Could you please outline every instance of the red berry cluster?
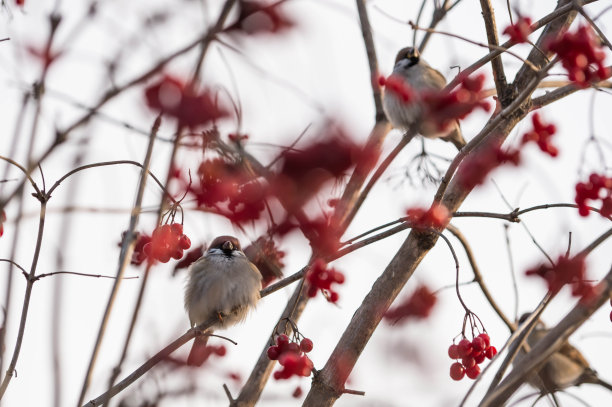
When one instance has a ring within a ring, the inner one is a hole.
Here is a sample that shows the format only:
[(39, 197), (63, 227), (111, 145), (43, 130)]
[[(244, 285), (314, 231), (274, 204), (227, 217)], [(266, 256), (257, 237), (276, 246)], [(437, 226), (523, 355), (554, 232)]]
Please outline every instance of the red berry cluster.
[(385, 87), (386, 91), (394, 94), (398, 99), (404, 103), (409, 103), (413, 102), (414, 98), (414, 93), (411, 87), (407, 84), (405, 80), (398, 75), (391, 75), (387, 78), (381, 75), (378, 79), (378, 82), (381, 87)]
[(509, 162), (516, 166), (520, 163), (520, 150), (503, 150), (497, 142), (493, 142), (465, 158), (458, 171), (459, 181), (467, 188), (472, 188), (484, 182), (489, 173), (501, 165)]
[(273, 192), (279, 199), (292, 215), (305, 204), (328, 182), (340, 179), (345, 176), (348, 170), (366, 158), (366, 155), (358, 145), (353, 143), (348, 133), (339, 126), (329, 125), (318, 134), (318, 140), (297, 150), (292, 148), (282, 152), (280, 169), (270, 180)]
[(4, 231), (4, 227), (3, 225), (7, 218), (5, 213), (3, 209), (0, 213), (0, 237), (2, 236)]
[(146, 243), (143, 247), (144, 254), (151, 260), (157, 260), (163, 263), (168, 262), (172, 258), (179, 260), (183, 255), (183, 251), (188, 249), (191, 245), (190, 239), (183, 233), (183, 225), (175, 223), (171, 225), (167, 224), (158, 227), (153, 231), (150, 242)]
[(576, 192), (575, 199), (581, 216), (588, 216), (590, 211), (587, 204), (587, 200), (602, 200), (602, 205), (600, 209), (600, 214), (603, 216), (608, 217), (612, 215), (612, 177), (608, 177), (594, 173), (589, 176), (589, 181), (583, 183), (579, 182), (575, 187)]
[(572, 295), (586, 299), (593, 295), (593, 286), (586, 281), (586, 266), (584, 256), (577, 256), (569, 258), (562, 254), (552, 266), (548, 264), (543, 264), (534, 268), (527, 270), (525, 274), (529, 276), (533, 275), (541, 277), (546, 281), (549, 291), (556, 293), (567, 284), (572, 284)]
[(221, 158), (213, 158), (201, 162), (198, 168), (197, 173), (199, 183), (189, 184), (188, 191), (194, 195), (198, 206), (203, 206), (214, 207), (219, 204), (236, 195), (238, 191), (239, 185), (248, 181), (248, 177), (239, 165), (240, 164)]
[(436, 295), (425, 285), (421, 285), (415, 290), (413, 294), (397, 307), (389, 309), (384, 315), (384, 319), (389, 321), (395, 323), (405, 318), (411, 318), (422, 319), (428, 317), (437, 301)]
[(556, 53), (561, 60), (563, 67), (567, 70), (570, 80), (582, 87), (587, 87), (592, 83), (606, 79), (610, 74), (610, 70), (604, 64), (605, 54), (598, 39), (590, 26), (583, 25), (579, 27), (576, 32), (566, 32), (559, 37), (551, 41), (548, 45), (548, 49)]
[(314, 367), (312, 361), (304, 354), (310, 352), (313, 348), (313, 342), (307, 338), (303, 338), (300, 343), (290, 341), (287, 335), (281, 334), (276, 337), (276, 345), (270, 346), (267, 351), (267, 355), (270, 360), (278, 360), (279, 364), (284, 367), (280, 370), (273, 373), (276, 380), (287, 379), (295, 375), (305, 377), (309, 376)]
[(307, 293), (309, 297), (314, 297), (319, 290), (323, 290), (327, 297), (328, 301), (335, 303), (339, 300), (339, 294), (332, 289), (331, 285), (335, 283), (342, 284), (345, 278), (343, 274), (333, 268), (327, 268), (327, 263), (320, 259), (316, 259), (306, 274), (306, 280), (308, 283), (308, 289)]
[(234, 223), (242, 223), (258, 219), (265, 206), (265, 201), (268, 190), (262, 186), (260, 182), (247, 173), (241, 164), (222, 158), (213, 158), (201, 162), (197, 171), (197, 182), (192, 182), (191, 178), (179, 173), (177, 177), (182, 184), (182, 188), (195, 197), (198, 207), (211, 208), (219, 214), (224, 216)]
[(178, 120), (180, 126), (192, 128), (205, 124), (223, 117), (228, 116), (229, 112), (226, 108), (220, 105), (218, 101), (210, 91), (206, 90), (198, 93), (193, 85), (185, 83), (181, 80), (173, 76), (165, 75), (159, 81), (145, 89), (145, 95), (146, 103), (151, 109), (175, 118)]
[(528, 42), (528, 36), (532, 33), (531, 24), (532, 22), (530, 17), (521, 17), (513, 24), (507, 26), (503, 32), (503, 34), (507, 34), (514, 43), (524, 43)]
[(434, 203), (429, 209), (419, 208), (409, 208), (406, 212), (408, 222), (410, 222), (413, 229), (421, 230), (443, 227), (447, 224), (450, 218), (450, 214), (447, 208), (443, 204)]
[(454, 380), (459, 381), (466, 375), (471, 379), (475, 379), (480, 373), (480, 364), (486, 359), (492, 359), (497, 353), (497, 349), (490, 345), (490, 339), (489, 335), (485, 333), (481, 333), (470, 341), (466, 338), (461, 339), (458, 344), (452, 344), (448, 349), (448, 354), (450, 358), (457, 361), (450, 366), (450, 377)]
[(533, 113), (532, 118), (533, 129), (523, 135), (522, 142), (523, 145), (531, 141), (536, 142), (540, 149), (542, 151), (553, 157), (557, 156), (559, 151), (557, 147), (551, 144), (550, 138), (556, 133), (556, 126), (553, 124), (545, 124), (541, 119), (539, 113)]

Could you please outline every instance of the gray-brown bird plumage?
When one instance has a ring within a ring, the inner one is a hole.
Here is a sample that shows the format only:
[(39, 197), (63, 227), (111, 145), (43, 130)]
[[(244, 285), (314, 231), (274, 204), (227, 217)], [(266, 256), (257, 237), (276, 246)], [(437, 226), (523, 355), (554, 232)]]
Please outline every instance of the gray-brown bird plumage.
[[(231, 236), (221, 236), (214, 239), (205, 255), (193, 263), (189, 269), (189, 276), (185, 292), (185, 308), (188, 314), (191, 327), (197, 326), (212, 318), (218, 318), (217, 322), (205, 332), (210, 334), (213, 329), (227, 327), (245, 319), (250, 309), (255, 306), (260, 297), (261, 283), (262, 278), (256, 266), (249, 261), (242, 251), (238, 240)], [(189, 365), (200, 365), (205, 361), (204, 350), (209, 335), (202, 335), (196, 337), (191, 351), (187, 361)]]

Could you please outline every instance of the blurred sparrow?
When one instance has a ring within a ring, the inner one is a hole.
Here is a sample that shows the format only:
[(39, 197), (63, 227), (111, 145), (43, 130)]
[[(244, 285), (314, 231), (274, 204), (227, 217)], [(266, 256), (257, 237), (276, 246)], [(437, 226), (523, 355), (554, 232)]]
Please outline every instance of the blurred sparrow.
[[(394, 92), (386, 91), (383, 98), (383, 107), (388, 118), (394, 127), (401, 130), (407, 130), (416, 123), (418, 126), (417, 131), (423, 136), (429, 138), (441, 138), (452, 143), (460, 150), (466, 143), (462, 136), (458, 121), (456, 121), (447, 129), (440, 131), (436, 123), (419, 123), (422, 115), (422, 108), (418, 102), (404, 102)], [(400, 77), (412, 88), (417, 91), (438, 91), (446, 87), (446, 80), (442, 74), (433, 68), (421, 58), (418, 50), (411, 47), (406, 47), (399, 51), (396, 57), (392, 76)]]
[(186, 364), (193, 366), (201, 366), (206, 359), (207, 354), (205, 349), (209, 334), (216, 328), (224, 328), (244, 320), (250, 308), (253, 308), (260, 297), (261, 283), (261, 275), (257, 267), (250, 262), (242, 251), (238, 240), (231, 236), (219, 236), (213, 240), (207, 253), (192, 264), (189, 270), (189, 277), (185, 292), (185, 305), (189, 318), (191, 327), (197, 326), (214, 317), (219, 318), (217, 322), (202, 335), (196, 336)]
[[(537, 374), (534, 374), (529, 378), (528, 383), (539, 390), (543, 393), (552, 393), (573, 386), (578, 386), (587, 383), (600, 385), (612, 391), (612, 385), (599, 378), (596, 372), (591, 367), (579, 350), (566, 341), (561, 348), (549, 358), (547, 362)], [(545, 328), (544, 323), (538, 322), (528, 337), (527, 342), (532, 349), (542, 338), (548, 334), (549, 330)], [(524, 352), (520, 352), (514, 360), (517, 362), (526, 356)], [(519, 322), (521, 323), (530, 315), (524, 313)]]

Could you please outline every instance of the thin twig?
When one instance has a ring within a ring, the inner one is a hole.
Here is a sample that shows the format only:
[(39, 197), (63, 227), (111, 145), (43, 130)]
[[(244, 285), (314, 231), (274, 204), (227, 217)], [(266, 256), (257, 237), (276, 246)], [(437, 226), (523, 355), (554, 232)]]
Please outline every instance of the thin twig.
[[(503, 45), (501, 46), (493, 44), (488, 44), (477, 41), (471, 40), (467, 38), (457, 34), (421, 27), (411, 22), (409, 22), (412, 28), (416, 30), (420, 30), (434, 33), (451, 37), (456, 38), (469, 43), (485, 48), (492, 50), (499, 51), (499, 53), (491, 58), (492, 59), (496, 58), (502, 53), (507, 53), (513, 56), (518, 59), (538, 73), (539, 69), (529, 61), (517, 54), (504, 47)], [(451, 88), (448, 85), (446, 88), (447, 89)]]
[(15, 369), (23, 340), (32, 290), (35, 281), (36, 271), (42, 243), (45, 221), (46, 200), (41, 199), (41, 205), (37, 239), (31, 266), (26, 287), (22, 309), (21, 317), (15, 346), (11, 360), (3, 380), (0, 386), (0, 399), (3, 397), (12, 378), (15, 373)]
[[(141, 170), (138, 188), (133, 212), (130, 217), (129, 226), (122, 243), (118, 267), (115, 280), (102, 318), (95, 343), (86, 373), (79, 398), (78, 405), (82, 404), (86, 394), (106, 329), (106, 328), (116, 296), (126, 268), (130, 262), (136, 238), (135, 230), (138, 224), (141, 206), (147, 181), (155, 137), (151, 137)], [(151, 133), (156, 134), (161, 124), (161, 116), (158, 116), (155, 121), (152, 127)]]
[(511, 332), (516, 328), (515, 324), (507, 318), (493, 297), (485, 284), (481, 273), (475, 259), (474, 254), (467, 240), (460, 230), (454, 226), (449, 224), (446, 229), (454, 235), (459, 240), (465, 251), (474, 274), (474, 278), (486, 298), (493, 309), (506, 325)]

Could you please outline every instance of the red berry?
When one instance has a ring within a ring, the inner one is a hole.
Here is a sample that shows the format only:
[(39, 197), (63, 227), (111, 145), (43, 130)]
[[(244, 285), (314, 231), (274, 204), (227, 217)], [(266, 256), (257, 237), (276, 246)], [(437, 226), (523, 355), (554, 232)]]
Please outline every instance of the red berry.
[(485, 354), (484, 352), (474, 356), (473, 356), (477, 364), (481, 364), (485, 359)]
[(453, 344), (449, 346), (448, 350), (448, 354), (451, 359), (458, 359), (459, 357), (459, 350), (457, 345), (455, 344)]
[(465, 356), (462, 360), (462, 365), (467, 369), (469, 369), (476, 365), (476, 361), (474, 357), (470, 356), (466, 357)]
[(143, 247), (143, 252), (146, 256), (150, 257), (151, 256), (152, 244), (153, 243), (147, 242)]
[(189, 238), (185, 235), (182, 235), (179, 242), (179, 245), (181, 249), (186, 250), (190, 248), (191, 246), (191, 242)]
[(333, 291), (331, 293), (330, 291), (329, 300), (330, 302), (335, 303), (337, 302), (339, 298), (339, 294), (337, 292)]
[(286, 347), (286, 352), (299, 353), (300, 351), (300, 347), (297, 343), (293, 342), (290, 342)]
[(473, 349), (472, 344), (468, 339), (464, 338), (458, 343), (459, 355), (461, 357), (466, 357), (470, 355), (472, 353)]
[(277, 360), (280, 354), (280, 352), (278, 346), (270, 346), (267, 350), (267, 355), (270, 360)]
[(214, 352), (219, 356), (225, 356), (227, 352), (225, 346), (223, 345), (221, 345), (214, 348)]
[(183, 234), (183, 225), (176, 223), (175, 223), (171, 225), (171, 228), (172, 232), (180, 236), (181, 235)]
[(466, 375), (471, 379), (475, 379), (480, 373), (480, 368), (478, 365), (474, 365), (474, 366), (468, 369), (466, 369)]
[(465, 369), (460, 363), (456, 362), (450, 366), (450, 376), (453, 380), (458, 381), (462, 379), (465, 375)]
[(303, 352), (307, 353), (313, 350), (313, 341), (307, 338), (304, 338), (300, 343), (300, 348)]
[[(492, 359), (497, 353), (497, 351), (495, 347), (493, 346), (491, 346), (485, 350), (485, 355), (488, 359)], [(612, 316), (611, 317), (612, 319)]]
[(298, 398), (302, 395), (303, 391), (302, 390), (298, 385), (292, 394), (292, 397), (297, 398)]
[(159, 261), (163, 263), (167, 263), (170, 259), (171, 258), (170, 253), (167, 252), (159, 253), (159, 254), (160, 255), (156, 256)]
[(488, 334), (486, 333), (482, 333), (477, 336), (481, 338), (485, 341), (486, 347), (487, 349), (490, 345), (490, 338)]
[(276, 342), (280, 349), (281, 348), (285, 347), (289, 342), (289, 338), (285, 334), (277, 335)]
[(472, 345), (474, 352), (479, 352), (483, 351), (486, 347), (486, 343), (484, 339), (480, 337), (477, 337), (472, 340)]

